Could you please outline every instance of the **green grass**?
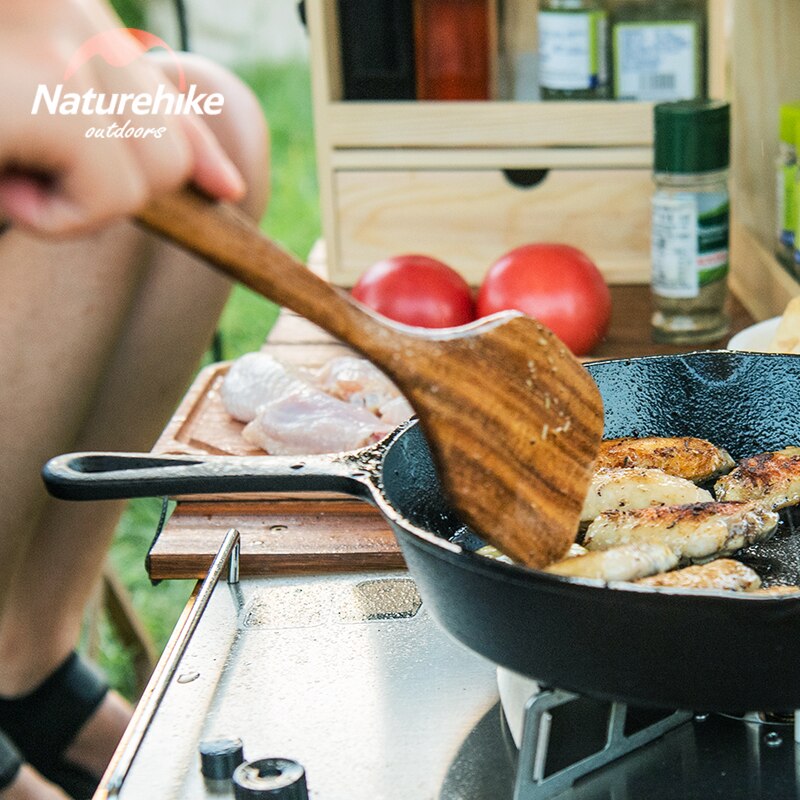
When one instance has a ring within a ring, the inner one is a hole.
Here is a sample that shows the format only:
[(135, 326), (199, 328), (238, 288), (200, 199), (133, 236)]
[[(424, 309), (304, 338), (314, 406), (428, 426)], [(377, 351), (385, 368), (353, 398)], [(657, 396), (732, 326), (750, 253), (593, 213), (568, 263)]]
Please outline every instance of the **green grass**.
[[(249, 65), (239, 70), (239, 74), (254, 90), (264, 107), (271, 130), (271, 198), (267, 214), (261, 224), (262, 230), (303, 259), (320, 234), (318, 187), (316, 178), (308, 66), (301, 64), (285, 65)], [(159, 648), (163, 648), (192, 589), (193, 582), (171, 581), (152, 587), (144, 570), (144, 559), (156, 529), (161, 509), (161, 500), (147, 499), (131, 501), (121, 521), (110, 557), (118, 573), (131, 593), (135, 607)], [(260, 347), (275, 320), (278, 308), (241, 286), (235, 288), (221, 318), (219, 327), (223, 358), (231, 359)], [(130, 655), (115, 637), (106, 623), (100, 629), (100, 664), (112, 684), (128, 697), (135, 697), (134, 678)], [(208, 363), (213, 358), (209, 352), (203, 362)]]
[[(252, 65), (240, 69), (239, 74), (251, 87), (260, 99), (269, 123), (272, 155), (270, 204), (261, 226), (266, 233), (304, 260), (320, 233), (319, 198), (315, 166), (309, 71), (306, 65), (293, 65), (280, 66)], [(277, 314), (275, 306), (241, 286), (236, 288), (222, 316), (220, 327), (223, 337), (223, 356), (228, 359), (261, 346)]]

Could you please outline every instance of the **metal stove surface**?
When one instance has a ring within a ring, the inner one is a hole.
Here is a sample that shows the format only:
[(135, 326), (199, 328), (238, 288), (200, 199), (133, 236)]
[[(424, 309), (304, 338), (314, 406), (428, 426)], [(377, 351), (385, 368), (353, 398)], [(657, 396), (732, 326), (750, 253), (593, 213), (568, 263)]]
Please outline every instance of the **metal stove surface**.
[[(494, 666), (449, 639), (428, 615), (407, 573), (388, 572), (311, 577), (249, 579), (216, 587), (145, 734), (117, 795), (122, 798), (219, 798), (226, 795), (206, 785), (199, 771), (198, 743), (204, 739), (235, 735), (243, 740), (246, 758), (287, 757), (305, 766), (312, 800), (500, 800), (513, 798), (517, 754), (499, 708)], [(800, 798), (800, 750), (795, 748), (791, 727), (758, 725), (713, 716), (685, 724), (662, 738), (585, 778), (561, 796), (565, 800), (658, 800), (727, 798)]]

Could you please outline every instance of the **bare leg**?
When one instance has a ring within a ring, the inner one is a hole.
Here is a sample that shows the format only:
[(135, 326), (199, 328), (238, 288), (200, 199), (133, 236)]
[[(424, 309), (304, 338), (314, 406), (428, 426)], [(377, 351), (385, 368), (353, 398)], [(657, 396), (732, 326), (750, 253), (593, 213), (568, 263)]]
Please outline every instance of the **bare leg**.
[(68, 800), (68, 796), (59, 788), (46, 781), (27, 765), (23, 765), (18, 776), (10, 787), (0, 793), (0, 800)]
[[(150, 447), (176, 404), (213, 332), (215, 321), (227, 295), (227, 281), (168, 244), (154, 242), (125, 223), (90, 240), (50, 245), (12, 231), (0, 240), (0, 340), (7, 343), (0, 353), (0, 374), (4, 383), (0, 400), (0, 472), (9, 478), (0, 485), (0, 663), (0, 695), (12, 696), (32, 689), (59, 664), (76, 644), (85, 605), (99, 574), (122, 506), (116, 503), (72, 504), (46, 498), (37, 473), (45, 459), (68, 448), (143, 449)], [(210, 91), (221, 91), (226, 101), (222, 116), (206, 119), (249, 183), (250, 191), (243, 204), (251, 216), (260, 217), (266, 200), (267, 168), (264, 124), (256, 102), (242, 84), (206, 62), (189, 58), (187, 77)], [(98, 773), (108, 760), (127, 719), (126, 707), (111, 694), (76, 740), (68, 755)]]

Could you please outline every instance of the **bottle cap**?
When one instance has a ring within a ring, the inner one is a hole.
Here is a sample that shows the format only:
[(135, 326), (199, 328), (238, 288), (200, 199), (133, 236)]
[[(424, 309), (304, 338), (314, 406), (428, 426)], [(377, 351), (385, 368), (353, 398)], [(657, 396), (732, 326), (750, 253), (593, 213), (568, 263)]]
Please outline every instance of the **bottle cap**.
[(244, 761), (242, 739), (231, 737), (202, 740), (199, 746), (199, 751), (201, 759), (201, 770), (204, 777), (216, 780), (230, 780), (236, 768)]
[(781, 105), (779, 112), (780, 125), (779, 130), (780, 140), (785, 143), (791, 145), (795, 145), (796, 141), (795, 135), (797, 126), (800, 121), (800, 101)]
[(657, 104), (654, 109), (655, 131), (655, 154), (654, 163), (656, 172), (685, 174), (709, 172), (725, 169), (729, 166), (730, 132), (730, 105), (726, 102), (710, 100), (691, 100)]

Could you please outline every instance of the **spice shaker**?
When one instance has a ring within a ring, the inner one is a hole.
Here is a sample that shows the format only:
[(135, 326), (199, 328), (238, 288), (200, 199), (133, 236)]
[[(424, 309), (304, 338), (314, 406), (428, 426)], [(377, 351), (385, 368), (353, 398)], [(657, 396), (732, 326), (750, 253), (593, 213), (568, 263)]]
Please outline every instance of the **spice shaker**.
[[(795, 203), (794, 231), (793, 240), (793, 257), (792, 270), (795, 277), (800, 277), (800, 166), (795, 171), (794, 193)], [(796, 152), (800, 152), (800, 122), (798, 122), (796, 128), (795, 140), (796, 144)]]
[(607, 35), (608, 20), (606, 11), (601, 0), (542, 0), (537, 20), (539, 37), (539, 81), (542, 100), (562, 100), (603, 99), (609, 97), (609, 81)]
[(655, 192), (652, 203), (652, 293), (653, 299), (652, 336), (656, 342), (696, 344), (716, 341), (728, 331), (729, 322), (725, 312), (729, 263), (729, 198), (727, 181), (729, 164), (730, 108), (729, 103), (707, 100), (693, 100), (655, 105)]
[(797, 128), (800, 123), (800, 102), (783, 104), (779, 111), (779, 150), (776, 173), (777, 222), (776, 241), (776, 255), (785, 266), (792, 267), (794, 259), (795, 239), (795, 230), (798, 212), (796, 201), (795, 187), (797, 175), (797, 155), (796, 138)]

